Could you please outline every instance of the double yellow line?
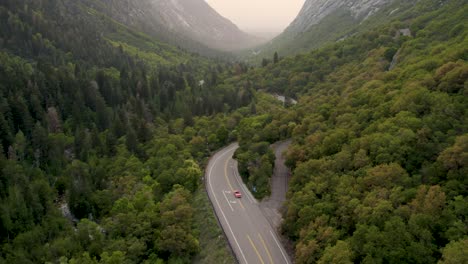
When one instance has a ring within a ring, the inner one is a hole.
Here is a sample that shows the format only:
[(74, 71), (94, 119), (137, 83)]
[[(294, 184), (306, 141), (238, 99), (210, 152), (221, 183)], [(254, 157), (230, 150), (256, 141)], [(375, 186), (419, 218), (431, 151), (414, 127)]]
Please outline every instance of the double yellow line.
[[(268, 256), (270, 263), (270, 264), (274, 264), (272, 257), (270, 253), (262, 236), (258, 233), (258, 237), (260, 240)], [(261, 264), (265, 264), (265, 263), (258, 250), (254, 243), (249, 235), (247, 235), (247, 239), (248, 239), (250, 243), (257, 255), (261, 263)], [(229, 159), (226, 159), (226, 161), (224, 165), (224, 175), (227, 182), (231, 190), (233, 191), (234, 189), (228, 177), (227, 168)], [(240, 199), (238, 200), (243, 210), (244, 209), (245, 211), (245, 208), (243, 204)]]
[[(224, 175), (229, 186), (231, 191), (234, 191), (234, 189), (228, 177), (227, 168), (229, 159), (226, 159), (225, 165), (224, 167), (224, 171), (225, 175)], [(238, 200), (243, 210), (245, 210), (245, 208), (241, 200), (240, 199)]]
[[(269, 258), (270, 264), (274, 264), (272, 257), (269, 250), (268, 249), (264, 240), (260, 234), (258, 234), (258, 236), (265, 250), (266, 251)], [(250, 243), (257, 255), (259, 259), (262, 264), (266, 264), (265, 263), (259, 252), (254, 243), (249, 235), (247, 235), (247, 237)]]

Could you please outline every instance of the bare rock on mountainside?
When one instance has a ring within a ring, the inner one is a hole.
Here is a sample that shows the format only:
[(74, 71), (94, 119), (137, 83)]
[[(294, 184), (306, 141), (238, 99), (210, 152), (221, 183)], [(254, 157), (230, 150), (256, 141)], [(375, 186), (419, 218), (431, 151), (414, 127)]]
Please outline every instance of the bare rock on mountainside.
[(312, 26), (317, 24), (327, 16), (339, 9), (349, 10), (354, 18), (359, 19), (365, 19), (380, 9), (384, 5), (393, 1), (391, 0), (356, 0), (352, 1), (338, 0), (307, 0), (296, 19), (291, 24), (286, 30), (298, 33), (307, 31)]
[(138, 1), (122, 0), (103, 0), (104, 5), (96, 6), (95, 2), (89, 3), (122, 23), (136, 27), (148, 34), (152, 35), (163, 41), (195, 51), (199, 51), (201, 46), (223, 51), (229, 51), (238, 50), (251, 47), (260, 44), (262, 39), (252, 36), (242, 31), (234, 24), (229, 20), (223, 17), (218, 13), (203, 0), (142, 0)]
[(396, 0), (352, 0), (348, 1), (342, 0), (306, 0), (301, 10), (295, 19), (284, 31), (284, 32), (267, 44), (260, 47), (254, 55), (257, 59), (260, 58), (271, 57), (276, 52), (283, 55), (291, 55), (304, 52), (321, 47), (326, 44), (344, 40), (350, 36), (377, 26), (389, 21), (414, 4), (417, 0), (398, 1)]
[(237, 50), (253, 46), (260, 43), (260, 39), (247, 34), (242, 31), (234, 24), (229, 20), (223, 17), (218, 13), (203, 0), (153, 0), (153, 4), (157, 7), (164, 22), (171, 30), (190, 36), (194, 39), (210, 47), (225, 50)]

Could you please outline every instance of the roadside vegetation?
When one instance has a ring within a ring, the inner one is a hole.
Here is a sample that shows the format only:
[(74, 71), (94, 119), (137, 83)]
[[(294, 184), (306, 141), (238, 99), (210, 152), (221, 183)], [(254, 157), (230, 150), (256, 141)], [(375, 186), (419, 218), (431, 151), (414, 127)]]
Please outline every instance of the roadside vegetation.
[[(271, 134), (277, 135), (291, 126), (292, 145), (287, 153), (287, 164), (293, 171), (282, 231), (294, 241), (296, 262), (302, 263), (458, 263), (467, 261), (466, 250), (460, 248), (467, 244), (468, 136), (467, 116), (468, 94), (468, 43), (466, 26), (468, 9), (465, 1), (419, 1), (415, 7), (408, 10), (396, 21), (345, 40), (293, 58), (285, 58), (243, 75), (242, 79), (254, 84), (255, 89), (280, 93), (299, 98), (299, 102), (288, 115), (276, 115), (268, 122), (261, 116), (245, 120), (264, 141)], [(256, 153), (249, 156), (245, 164), (258, 164), (259, 156), (264, 153), (264, 148), (257, 148)], [(241, 143), (253, 147), (258, 138), (240, 136)], [(410, 29), (412, 36), (402, 36), (399, 29)]]
[(239, 148), (235, 153), (234, 157), (238, 162), (238, 167), (240, 175), (253, 195), (258, 199), (264, 198), (270, 195), (271, 191), (271, 177), (273, 173), (275, 158), (271, 145), (275, 142), (289, 138), (295, 125), (293, 121), (294, 115), (290, 108), (284, 107), (282, 103), (269, 94), (261, 92), (257, 94), (256, 103), (250, 105), (249, 109), (251, 116), (242, 119), (236, 129), (237, 139), (239, 143)]
[(196, 230), (200, 238), (200, 251), (194, 258), (192, 263), (209, 264), (235, 264), (236, 262), (232, 252), (228, 247), (226, 238), (223, 232), (220, 228), (207, 194), (205, 188), (201, 187), (195, 194), (193, 201), (194, 214)]

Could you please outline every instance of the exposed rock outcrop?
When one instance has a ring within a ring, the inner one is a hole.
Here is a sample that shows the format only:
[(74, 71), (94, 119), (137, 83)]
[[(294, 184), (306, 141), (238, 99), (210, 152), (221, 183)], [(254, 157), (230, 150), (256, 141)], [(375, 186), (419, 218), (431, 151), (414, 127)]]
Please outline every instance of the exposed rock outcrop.
[(130, 25), (158, 38), (162, 41), (166, 42), (192, 50), (197, 43), (213, 49), (228, 51), (234, 50), (238, 50), (260, 44), (261, 40), (242, 31), (234, 24), (229, 20), (223, 17), (212, 8), (203, 0), (140, 0), (136, 1), (130, 0), (102, 0), (98, 5), (96, 1), (85, 0), (92, 6), (107, 14), (114, 19), (126, 25)]
[(236, 50), (252, 46), (259, 43), (260, 39), (247, 34), (242, 31), (234, 24), (229, 20), (223, 17), (219, 14), (203, 0), (151, 0), (164, 24), (173, 31), (188, 35), (200, 42), (212, 47), (225, 50)]
[(361, 19), (363, 20), (379, 10), (382, 6), (393, 1), (394, 0), (356, 0), (352, 1), (340, 0), (307, 0), (305, 3), (298, 16), (289, 26), (286, 31), (289, 31), (297, 33), (305, 32), (312, 26), (317, 24), (327, 16), (339, 9), (349, 10), (356, 19)]

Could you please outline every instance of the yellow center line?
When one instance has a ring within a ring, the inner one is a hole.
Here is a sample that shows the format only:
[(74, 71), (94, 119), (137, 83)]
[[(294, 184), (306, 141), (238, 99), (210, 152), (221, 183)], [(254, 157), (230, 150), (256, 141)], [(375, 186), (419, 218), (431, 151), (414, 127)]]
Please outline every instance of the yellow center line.
[[(225, 177), (227, 182), (230, 187), (231, 191), (234, 191), (234, 189), (231, 184), (229, 179), (228, 176), (227, 170), (228, 164), (229, 159), (227, 159), (225, 163), (224, 169)], [(243, 204), (240, 199), (238, 199), (239, 203), (243, 210), (245, 210), (245, 208)]]
[(243, 210), (245, 210), (245, 208), (243, 204), (239, 198), (239, 202)]
[(227, 166), (229, 159), (227, 159), (225, 163), (224, 169), (225, 177), (229, 186), (232, 192), (234, 190), (229, 180), (227, 174), (228, 176), (227, 171)]
[(271, 264), (274, 264), (272, 257), (269, 250), (268, 249), (264, 240), (260, 234), (258, 232), (258, 237), (259, 237), (267, 253)]
[(265, 264), (260, 254), (259, 253), (259, 252), (255, 246), (252, 240), (248, 234), (247, 237), (249, 241), (257, 255), (259, 259), (262, 264)]

